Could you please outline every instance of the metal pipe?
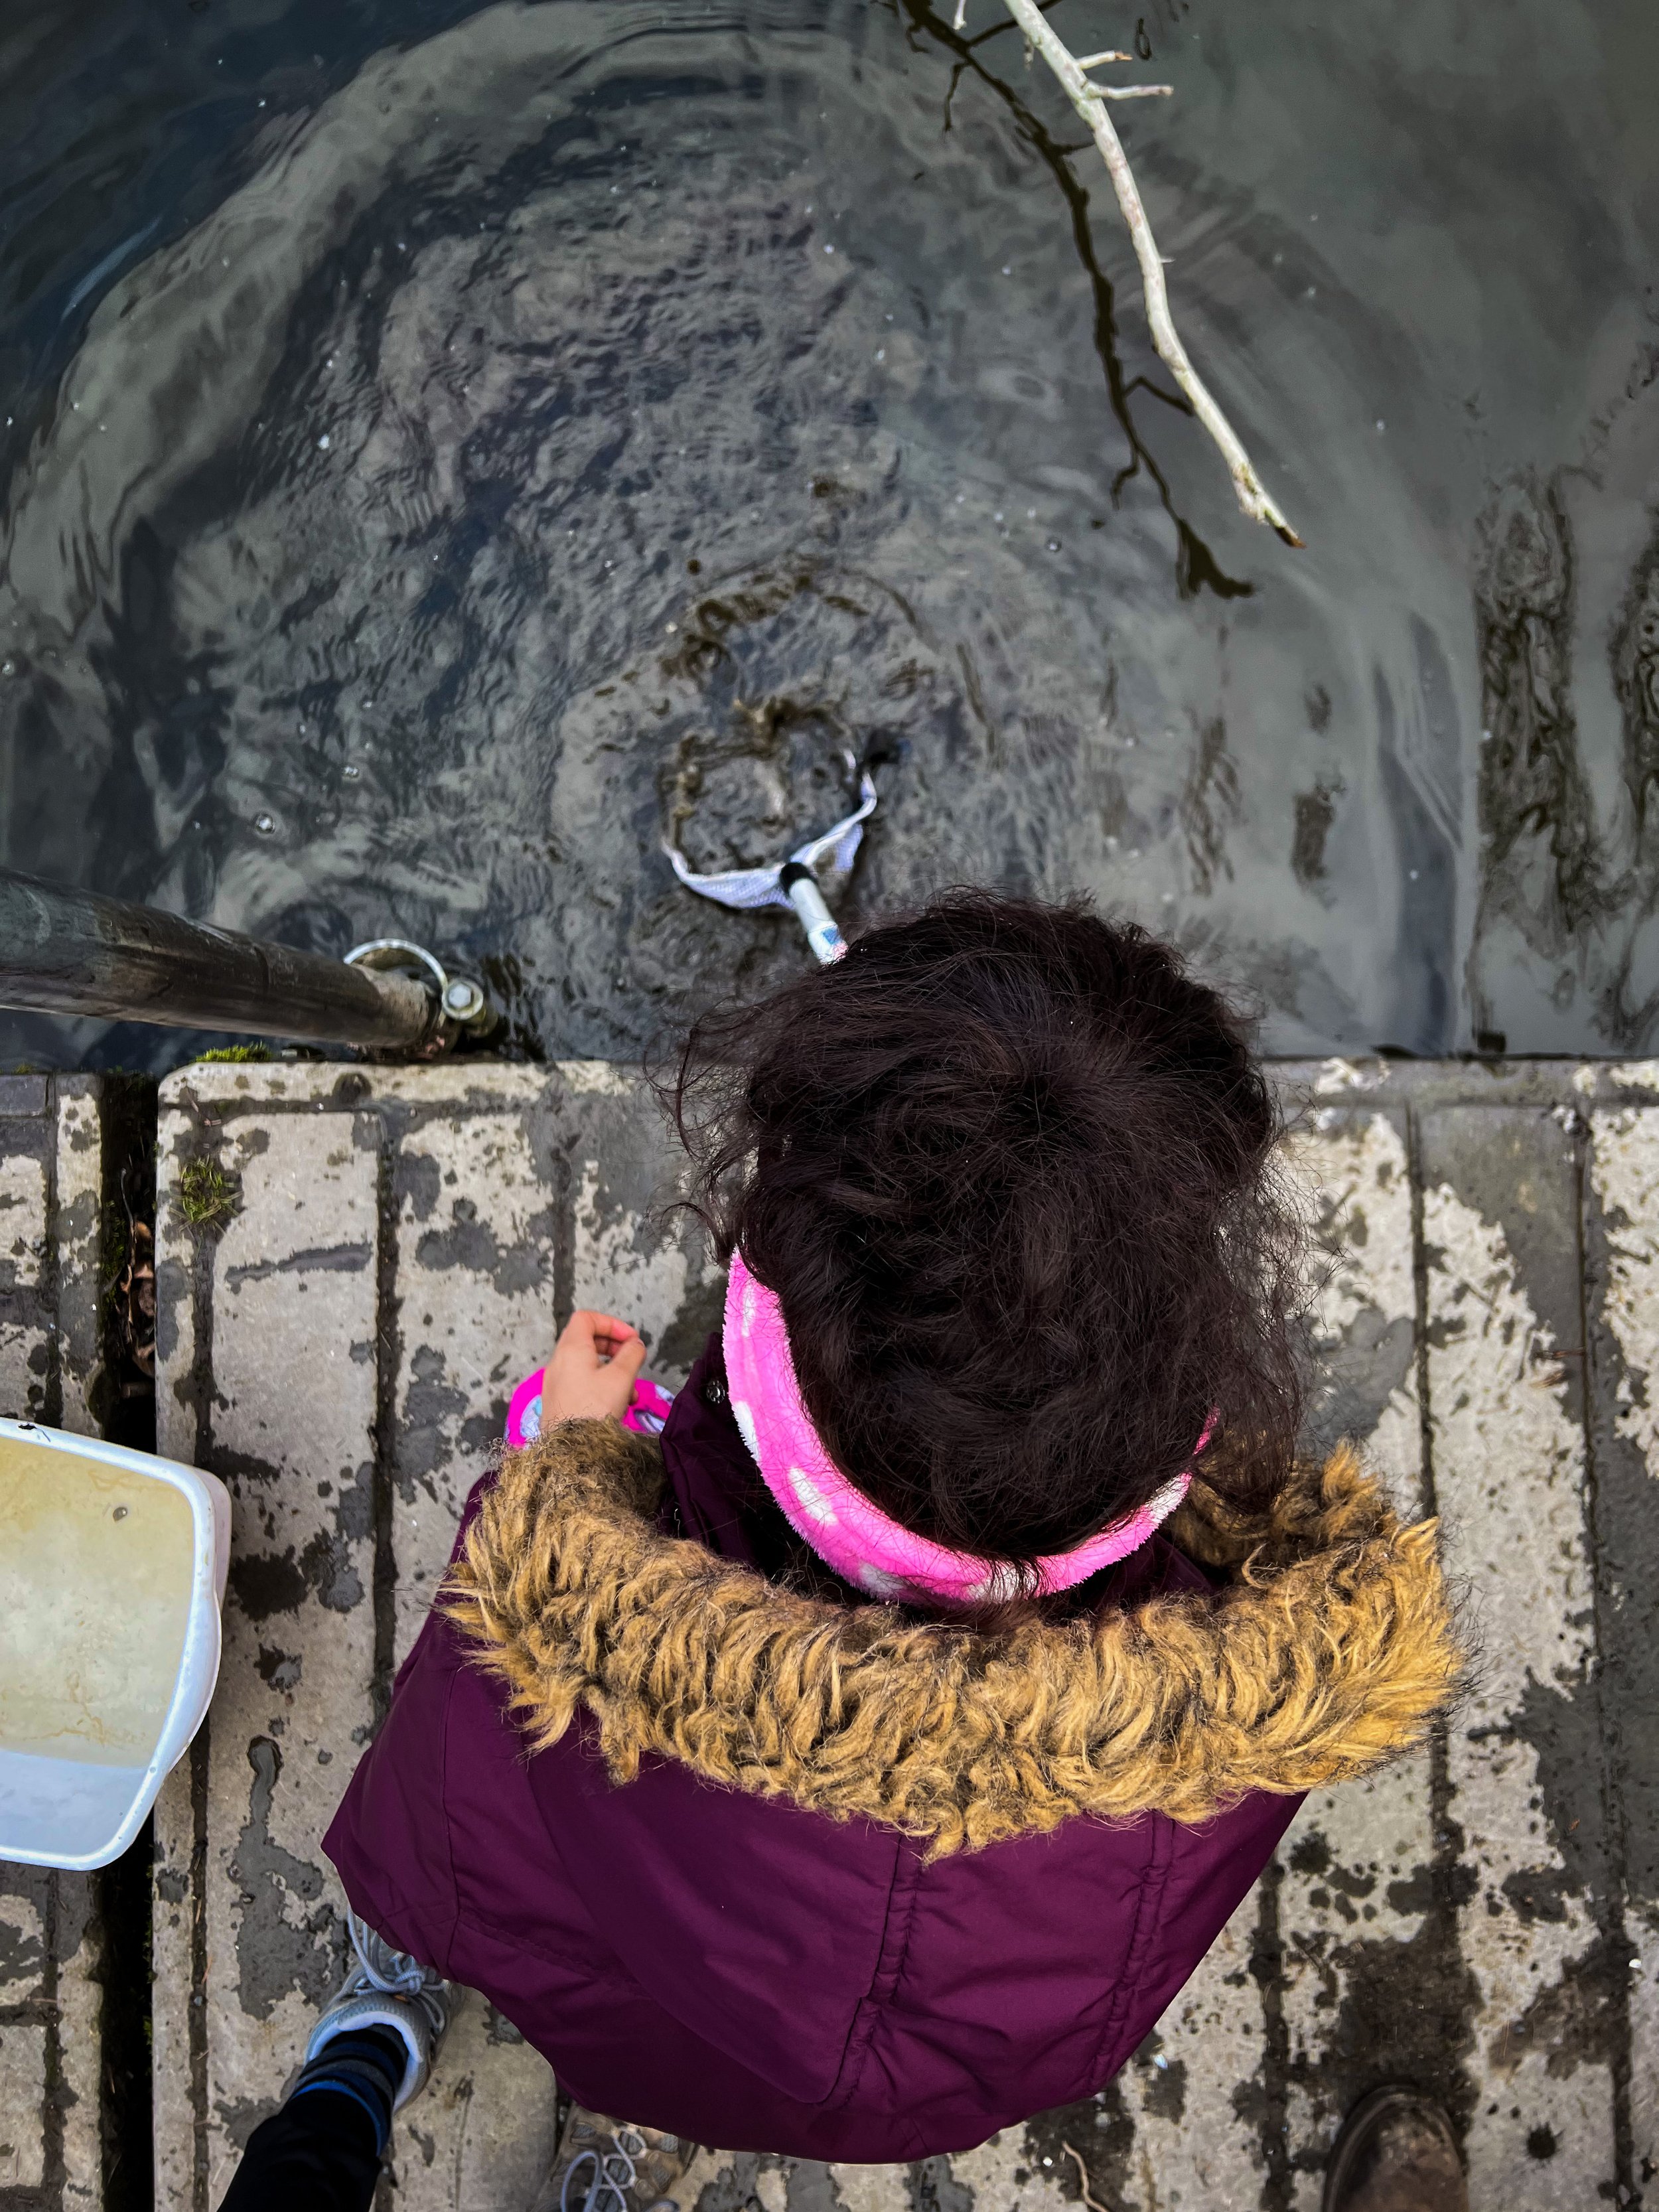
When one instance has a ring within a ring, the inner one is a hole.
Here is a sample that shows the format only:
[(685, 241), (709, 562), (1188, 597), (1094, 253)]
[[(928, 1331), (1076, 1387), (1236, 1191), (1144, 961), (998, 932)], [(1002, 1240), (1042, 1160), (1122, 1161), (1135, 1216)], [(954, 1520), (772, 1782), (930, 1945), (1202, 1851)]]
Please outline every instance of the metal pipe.
[(72, 1016), (102, 1016), (181, 1027), (242, 1031), (311, 1042), (407, 1049), (429, 1043), (443, 1020), (436, 994), (409, 978), (241, 936), (146, 907), (0, 870), (0, 1006)]

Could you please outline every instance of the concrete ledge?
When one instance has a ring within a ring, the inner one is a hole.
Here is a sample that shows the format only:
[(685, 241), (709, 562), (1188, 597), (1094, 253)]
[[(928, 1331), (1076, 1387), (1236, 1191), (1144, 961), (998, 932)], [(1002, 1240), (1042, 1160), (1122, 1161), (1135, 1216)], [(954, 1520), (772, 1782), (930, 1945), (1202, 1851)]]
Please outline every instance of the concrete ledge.
[[(1655, 1427), (1645, 1399), (1659, 1329), (1659, 1067), (1366, 1062), (1284, 1066), (1276, 1073), (1304, 1114), (1292, 1148), (1328, 1259), (1312, 1331), (1315, 1438), (1358, 1435), (1412, 1513), (1438, 1510), (1482, 1623), (1487, 1662), (1479, 1692), (1431, 1755), (1305, 1807), (1275, 1864), (1127, 2071), (1082, 2109), (1042, 2117), (969, 2154), (888, 2171), (706, 2155), (684, 2196), (702, 2212), (987, 2203), (1050, 2212), (1078, 2194), (1077, 2151), (1098, 2202), (1117, 2208), (1316, 2205), (1323, 2154), (1346, 2104), (1378, 2080), (1402, 2074), (1438, 2089), (1464, 2130), (1476, 2201), (1522, 2212), (1636, 2191), (1656, 2142), (1659, 2027), (1644, 1962), (1659, 1968), (1659, 1645), (1650, 1563)], [(317, 1841), (428, 1599), (481, 1453), (500, 1431), (508, 1394), (574, 1303), (606, 1302), (641, 1321), (656, 1371), (677, 1379), (717, 1316), (719, 1285), (695, 1244), (653, 1219), (673, 1167), (650, 1102), (614, 1067), (376, 1069), (313, 1065), (189, 1069), (163, 1087), (159, 1231), (163, 1446), (217, 1468), (239, 1499), (225, 1672), (209, 1729), (169, 1788), (160, 1828), (155, 1935), (158, 2203), (210, 2212), (250, 2127), (277, 2099), (341, 1961), (341, 1899)], [(389, 2203), (521, 2206), (552, 2136), (556, 2085), (507, 2027), (476, 2004), (393, 2148)], [(239, 1211), (218, 1229), (185, 1219), (179, 1178), (198, 1159), (233, 1178)]]
[[(88, 1433), (99, 1432), (92, 1410), (101, 1364), (103, 1142), (97, 1079), (70, 1075), (0, 1078), (0, 1413)], [(0, 2206), (93, 2212), (102, 2202), (100, 2039), (103, 1949), (95, 1878), (0, 1863)]]
[[(1037, 2118), (970, 2154), (887, 2170), (705, 2155), (681, 2195), (688, 2212), (969, 2212), (973, 2202), (1049, 2212), (1078, 2197), (1078, 2152), (1095, 2199), (1117, 2212), (1186, 2206), (1316, 2207), (1322, 2157), (1345, 2106), (1390, 2074), (1437, 2087), (1463, 2129), (1475, 2202), (1525, 2212), (1574, 2202), (1634, 2203), (1659, 2154), (1659, 1602), (1653, 1535), (1659, 1420), (1648, 1404), (1659, 1323), (1659, 1065), (1366, 1061), (1281, 1066), (1277, 1076), (1304, 1112), (1292, 1149), (1327, 1257), (1311, 1335), (1314, 1438), (1358, 1434), (1410, 1510), (1438, 1510), (1484, 1640), (1480, 1688), (1431, 1753), (1359, 1788), (1310, 1800), (1265, 1878), (1126, 2072), (1082, 2107)], [(224, 1673), (211, 1717), (159, 1808), (154, 1936), (157, 2204), (211, 2212), (246, 2132), (282, 2094), (312, 2013), (340, 1972), (342, 1902), (319, 1838), (425, 1605), (477, 1458), (571, 1304), (612, 1303), (641, 1320), (658, 1373), (678, 1376), (717, 1317), (719, 1287), (696, 1243), (653, 1215), (673, 1167), (650, 1102), (613, 1066), (508, 1067), (465, 1062), (409, 1071), (302, 1063), (199, 1066), (163, 1086), (158, 1225), (160, 1447), (217, 1469), (238, 1500)], [(30, 1078), (0, 1082), (0, 1404), (88, 1426), (97, 1385), (96, 1100), (88, 1085)], [(97, 1929), (71, 1881), (0, 1869), (0, 2206), (97, 2203)], [(508, 2210), (526, 2203), (551, 2138), (556, 2089), (541, 2061), (474, 2000), (393, 2145), (386, 2203)], [(199, 1162), (226, 1177), (220, 1218), (201, 1218)]]

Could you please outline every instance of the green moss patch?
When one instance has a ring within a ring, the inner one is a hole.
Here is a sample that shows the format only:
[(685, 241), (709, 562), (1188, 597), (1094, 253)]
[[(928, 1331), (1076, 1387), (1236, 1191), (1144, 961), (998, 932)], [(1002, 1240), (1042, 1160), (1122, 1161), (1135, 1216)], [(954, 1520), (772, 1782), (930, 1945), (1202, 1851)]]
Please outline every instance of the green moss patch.
[(213, 1160), (198, 1159), (185, 1164), (179, 1175), (177, 1188), (178, 1207), (185, 1220), (192, 1227), (215, 1232), (222, 1231), (241, 1207), (240, 1182)]

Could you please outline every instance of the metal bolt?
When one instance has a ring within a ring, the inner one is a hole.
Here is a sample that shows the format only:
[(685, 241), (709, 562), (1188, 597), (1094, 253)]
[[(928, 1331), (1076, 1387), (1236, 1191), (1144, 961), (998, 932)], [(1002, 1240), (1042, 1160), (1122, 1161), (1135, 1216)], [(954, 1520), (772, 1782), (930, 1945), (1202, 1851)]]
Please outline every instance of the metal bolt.
[(443, 996), (443, 1009), (448, 1018), (461, 1024), (474, 1021), (484, 1012), (485, 995), (479, 984), (470, 979), (456, 977), (447, 982)]

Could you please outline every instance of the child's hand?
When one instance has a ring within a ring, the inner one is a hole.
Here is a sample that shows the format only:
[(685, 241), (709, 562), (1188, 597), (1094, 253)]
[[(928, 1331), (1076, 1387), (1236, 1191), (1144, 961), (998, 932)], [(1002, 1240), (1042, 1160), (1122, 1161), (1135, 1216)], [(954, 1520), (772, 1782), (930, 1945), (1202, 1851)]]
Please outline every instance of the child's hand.
[(561, 1421), (585, 1419), (621, 1419), (631, 1400), (634, 1383), (645, 1362), (646, 1346), (635, 1329), (614, 1316), (584, 1310), (574, 1312), (559, 1338), (544, 1376), (542, 1426), (544, 1432)]

